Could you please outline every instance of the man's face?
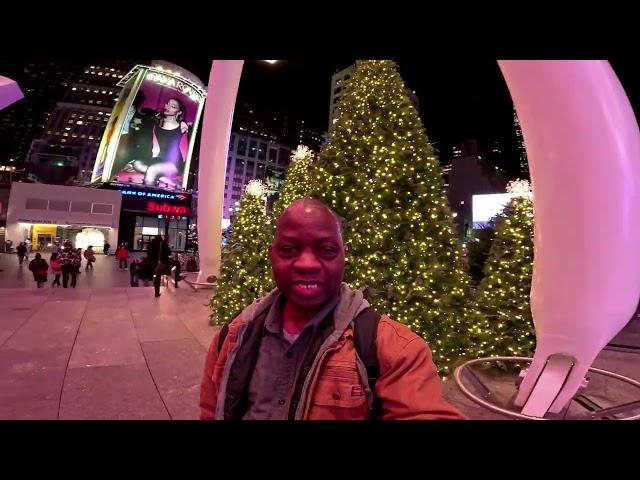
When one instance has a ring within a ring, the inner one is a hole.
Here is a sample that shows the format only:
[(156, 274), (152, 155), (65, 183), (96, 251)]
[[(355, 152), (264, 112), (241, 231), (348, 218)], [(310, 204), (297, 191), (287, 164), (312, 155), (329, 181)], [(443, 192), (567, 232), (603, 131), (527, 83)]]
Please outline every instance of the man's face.
[(269, 251), (274, 280), (289, 302), (302, 310), (316, 311), (337, 293), (343, 278), (345, 263), (345, 251), (336, 220), (328, 211), (313, 204), (298, 203), (287, 210), (279, 220), (274, 240)]

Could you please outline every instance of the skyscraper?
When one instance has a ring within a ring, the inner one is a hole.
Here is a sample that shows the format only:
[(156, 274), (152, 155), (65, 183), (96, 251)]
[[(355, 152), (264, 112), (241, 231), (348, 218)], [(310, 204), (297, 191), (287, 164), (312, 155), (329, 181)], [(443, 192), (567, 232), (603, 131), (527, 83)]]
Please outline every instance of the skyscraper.
[(121, 89), (117, 84), (135, 63), (131, 61), (103, 61), (86, 67), (68, 87), (61, 100), (57, 102), (51, 113), (47, 114), (47, 121), (42, 136), (33, 140), (28, 156), (28, 160), (36, 174), (46, 182), (59, 183), (73, 178), (87, 184), (91, 180), (92, 169), (104, 130)]
[(513, 109), (517, 148), (519, 157), (519, 162), (521, 173), (527, 177), (529, 177), (529, 171), (527, 154), (524, 142), (522, 131), (517, 113), (514, 106)]
[(335, 110), (338, 103), (342, 97), (346, 88), (349, 83), (355, 69), (355, 65), (350, 65), (350, 66), (336, 73), (332, 76), (330, 105), (329, 118), (329, 131), (331, 131), (335, 120)]
[(6, 61), (0, 62), (0, 73), (17, 81), (24, 94), (24, 98), (0, 112), (0, 165), (17, 166), (19, 169), (26, 160), (32, 139), (41, 135), (47, 122), (48, 116), (56, 101), (60, 99), (73, 78), (77, 76), (82, 66), (73, 62), (52, 60), (28, 62), (20, 65)]

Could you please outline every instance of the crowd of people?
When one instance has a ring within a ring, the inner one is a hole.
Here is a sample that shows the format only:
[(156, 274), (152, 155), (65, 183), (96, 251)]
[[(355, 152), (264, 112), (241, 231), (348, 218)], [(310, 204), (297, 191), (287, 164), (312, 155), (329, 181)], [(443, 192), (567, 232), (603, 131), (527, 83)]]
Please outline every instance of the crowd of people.
[[(71, 241), (66, 240), (61, 247), (58, 242), (53, 245), (53, 250), (49, 259), (49, 263), (43, 258), (41, 253), (36, 253), (34, 258), (29, 264), (29, 269), (32, 273), (38, 288), (42, 288), (48, 281), (49, 268), (54, 276), (52, 287), (61, 286), (60, 281), (60, 277), (62, 277), (62, 287), (66, 288), (70, 287), (75, 288), (77, 284), (77, 276), (80, 272), (82, 260), (82, 250), (78, 248), (73, 248)], [(28, 259), (29, 252), (26, 244), (22, 241), (16, 249), (19, 261), (19, 265), (22, 265), (25, 258)], [(86, 269), (92, 268), (95, 261), (95, 254), (91, 245), (84, 251), (84, 256), (87, 261)]]
[[(161, 280), (163, 275), (170, 275), (173, 267), (178, 267), (174, 270), (176, 285), (180, 277), (180, 261), (171, 257), (172, 253), (168, 243), (161, 235), (157, 235), (149, 244), (145, 255), (139, 258), (134, 258), (129, 265), (130, 253), (127, 242), (119, 244), (114, 253), (115, 260), (120, 271), (129, 271), (131, 287), (138, 287), (141, 283), (146, 286), (153, 282), (155, 297), (159, 297)], [(93, 270), (96, 259), (95, 252), (91, 244), (83, 251), (79, 248), (74, 248), (71, 240), (65, 240), (62, 246), (57, 241), (53, 244), (51, 256), (48, 263), (43, 257), (41, 253), (36, 253), (34, 258), (29, 264), (29, 269), (32, 273), (38, 288), (43, 288), (47, 282), (49, 270), (53, 276), (52, 287), (60, 286), (76, 288), (78, 275), (81, 271), (82, 257), (86, 260), (85, 270)], [(21, 266), (25, 259), (29, 260), (29, 248), (25, 242), (21, 242), (15, 249)], [(111, 246), (106, 241), (103, 247), (104, 254), (108, 256)]]

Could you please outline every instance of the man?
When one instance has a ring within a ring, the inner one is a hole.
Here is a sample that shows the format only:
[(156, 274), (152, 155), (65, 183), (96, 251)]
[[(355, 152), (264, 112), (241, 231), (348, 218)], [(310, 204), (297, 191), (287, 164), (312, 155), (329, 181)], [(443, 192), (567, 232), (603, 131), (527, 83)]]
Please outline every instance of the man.
[(19, 265), (22, 265), (25, 257), (27, 253), (27, 249), (23, 241), (16, 247), (16, 252), (18, 256), (19, 260)]
[(69, 278), (71, 276), (71, 287), (74, 288), (76, 287), (78, 269), (77, 268), (77, 252), (72, 248), (72, 244), (68, 239), (63, 243), (63, 248), (59, 254), (59, 259), (62, 267), (63, 283), (63, 288), (68, 288)]
[(352, 290), (342, 282), (345, 265), (345, 249), (336, 215), (319, 200), (303, 199), (293, 203), (278, 219), (275, 237), (268, 251), (277, 289), (247, 308), (227, 326), (215, 333), (207, 357), (200, 395), (201, 419), (461, 419), (463, 415), (442, 399), (440, 381), (427, 344), (405, 326), (383, 316), (377, 322), (375, 347), (380, 374), (369, 382), (367, 368), (356, 351), (354, 319), (371, 311), (361, 292)]

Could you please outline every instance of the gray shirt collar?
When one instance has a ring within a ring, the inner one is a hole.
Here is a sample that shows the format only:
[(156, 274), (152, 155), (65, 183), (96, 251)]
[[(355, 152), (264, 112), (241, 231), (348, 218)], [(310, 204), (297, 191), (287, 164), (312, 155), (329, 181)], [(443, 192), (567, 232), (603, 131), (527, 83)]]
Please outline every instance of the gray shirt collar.
[[(282, 335), (282, 314), (285, 301), (285, 296), (280, 292), (271, 306), (265, 320), (265, 328), (270, 332), (278, 335)], [(322, 308), (308, 323), (303, 330), (311, 328), (315, 331), (321, 322), (336, 306), (339, 302), (340, 298), (340, 293), (326, 303)]]

